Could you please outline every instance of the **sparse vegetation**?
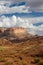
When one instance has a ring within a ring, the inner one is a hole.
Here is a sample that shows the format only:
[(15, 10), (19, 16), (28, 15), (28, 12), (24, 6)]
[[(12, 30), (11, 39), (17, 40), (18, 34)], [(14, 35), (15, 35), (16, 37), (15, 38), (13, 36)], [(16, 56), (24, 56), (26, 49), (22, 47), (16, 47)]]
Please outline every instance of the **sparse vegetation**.
[(39, 58), (35, 58), (34, 61), (34, 63), (37, 63), (41, 60)]
[(42, 52), (37, 55), (37, 58), (34, 59), (34, 63), (37, 65), (43, 65), (43, 52), (41, 51), (39, 52)]
[(2, 57), (0, 57), (0, 62), (6, 62), (6, 59)]
[(22, 65), (28, 65), (27, 61), (23, 60), (22, 63)]
[(20, 60), (22, 60), (22, 57), (19, 57)]
[[(6, 30), (6, 34), (5, 33), (3, 33), (3, 29), (2, 32), (0, 32), (0, 65), (4, 64), (3, 65), (43, 65), (43, 37), (40, 37), (40, 36), (37, 37), (37, 36), (32, 36), (30, 35), (31, 37), (27, 38), (28, 35), (26, 34), (26, 37), (22, 35), (19, 35), (17, 34), (17, 36), (14, 35), (14, 32), (12, 36), (12, 33), (10, 34), (11, 31), (11, 28), (9, 32), (9, 29), (8, 30)], [(22, 38), (23, 37), (23, 39)], [(18, 31), (19, 32), (19, 31)], [(15, 33), (16, 34), (16, 33)], [(23, 33), (24, 34), (24, 33)], [(14, 36), (13, 35), (14, 35)], [(18, 37), (17, 37), (18, 36)]]
[(3, 65), (13, 65), (13, 63), (11, 62), (5, 62), (5, 64)]
[(43, 60), (41, 60), (36, 64), (39, 65), (43, 65)]

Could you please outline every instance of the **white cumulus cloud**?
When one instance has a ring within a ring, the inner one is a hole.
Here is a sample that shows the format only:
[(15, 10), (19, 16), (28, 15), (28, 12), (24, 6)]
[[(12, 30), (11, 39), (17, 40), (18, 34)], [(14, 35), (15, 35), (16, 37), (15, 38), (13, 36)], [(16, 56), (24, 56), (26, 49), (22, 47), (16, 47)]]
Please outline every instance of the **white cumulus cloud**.
[(29, 33), (34, 34), (43, 35), (43, 24), (36, 26), (32, 24), (41, 23), (43, 23), (43, 17), (38, 17), (28, 18), (24, 18), (16, 17), (14, 14), (12, 17), (8, 17), (2, 16), (0, 18), (0, 27), (23, 27), (27, 29)]
[[(17, 4), (21, 2), (26, 2), (26, 6), (30, 8), (27, 9), (30, 11), (43, 12), (43, 0), (1, 0), (0, 3), (1, 6), (7, 5), (5, 6), (10, 7), (8, 6), (16, 3)], [(9, 9), (10, 9), (10, 8), (9, 7)]]
[(12, 16), (11, 18), (3, 16), (0, 18), (0, 27), (12, 27), (16, 25), (16, 16)]
[[(12, 3), (5, 1), (0, 1), (0, 16), (1, 14), (5, 14), (18, 13), (27, 13), (32, 12), (28, 10), (29, 7), (24, 6), (26, 5), (18, 6), (9, 7), (10, 3), (12, 6)], [(14, 2), (14, 4), (15, 4), (15, 3)], [(5, 5), (6, 5), (6, 6), (5, 7)]]

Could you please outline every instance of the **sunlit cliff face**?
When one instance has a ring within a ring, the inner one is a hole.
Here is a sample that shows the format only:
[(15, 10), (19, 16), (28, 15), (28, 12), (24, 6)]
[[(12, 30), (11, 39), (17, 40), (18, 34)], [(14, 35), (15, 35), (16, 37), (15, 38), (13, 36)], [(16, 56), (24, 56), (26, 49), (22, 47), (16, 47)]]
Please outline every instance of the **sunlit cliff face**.
[(1, 28), (0, 30), (3, 32), (11, 32), (15, 34), (23, 34), (24, 33), (25, 34), (27, 32), (25, 28)]
[[(3, 29), (4, 28), (0, 29), (0, 33), (5, 34), (3, 35), (10, 36), (11, 36), (17, 39), (24, 39), (32, 37), (32, 36), (34, 36), (29, 33), (28, 32), (25, 28), (5, 28)], [(2, 31), (3, 32), (1, 32), (1, 31)]]
[(25, 28), (13, 28), (12, 31), (13, 29), (13, 33), (18, 34), (25, 34), (27, 32)]
[(23, 39), (27, 34), (27, 32), (25, 28), (12, 28), (10, 32), (13, 36), (14, 35), (20, 39)]

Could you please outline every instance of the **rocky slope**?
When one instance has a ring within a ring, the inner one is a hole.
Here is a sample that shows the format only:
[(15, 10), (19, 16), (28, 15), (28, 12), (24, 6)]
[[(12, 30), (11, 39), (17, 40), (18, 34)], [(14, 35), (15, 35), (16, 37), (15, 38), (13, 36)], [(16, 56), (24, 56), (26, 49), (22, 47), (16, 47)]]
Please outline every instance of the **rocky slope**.
[[(43, 36), (33, 35), (29, 34), (26, 30), (27, 29), (21, 28), (7, 28), (3, 29), (5, 28), (2, 29), (1, 27), (0, 32), (0, 65), (37, 65), (36, 60), (37, 62), (37, 57), (40, 61), (41, 58), (43, 61)], [(35, 61), (33, 60), (36, 59)], [(42, 63), (42, 65), (43, 65), (43, 64)]]
[(27, 40), (34, 41), (36, 41), (40, 43), (41, 42), (43, 42), (43, 36), (33, 35), (27, 32), (28, 31), (24, 28), (0, 28), (0, 38), (2, 38), (12, 41), (16, 42), (20, 42), (23, 41), (23, 42)]
[(3, 28), (1, 29), (0, 30), (0, 37), (2, 37), (2, 36), (7, 38), (11, 40), (26, 40), (31, 37), (33, 36), (27, 32), (25, 28), (4, 28), (6, 29)]

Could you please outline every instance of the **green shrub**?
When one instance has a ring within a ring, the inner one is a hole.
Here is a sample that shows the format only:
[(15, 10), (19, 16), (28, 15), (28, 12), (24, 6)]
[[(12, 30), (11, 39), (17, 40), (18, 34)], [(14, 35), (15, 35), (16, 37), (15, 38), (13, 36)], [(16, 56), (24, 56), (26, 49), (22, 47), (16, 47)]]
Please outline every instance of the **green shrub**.
[(1, 56), (0, 61), (1, 62), (5, 62), (6, 61), (4, 57), (3, 59)]
[(34, 63), (38, 63), (40, 61), (39, 58), (35, 58), (34, 61)]
[(28, 65), (27, 61), (23, 60), (22, 63), (22, 65)]
[(19, 57), (20, 60), (22, 60), (22, 57)]
[(43, 65), (43, 60), (40, 60), (38, 64), (36, 65)]

